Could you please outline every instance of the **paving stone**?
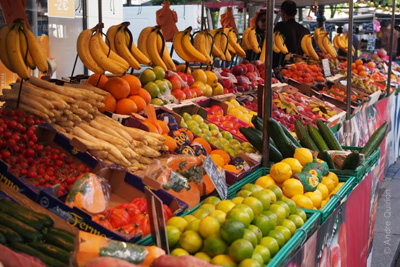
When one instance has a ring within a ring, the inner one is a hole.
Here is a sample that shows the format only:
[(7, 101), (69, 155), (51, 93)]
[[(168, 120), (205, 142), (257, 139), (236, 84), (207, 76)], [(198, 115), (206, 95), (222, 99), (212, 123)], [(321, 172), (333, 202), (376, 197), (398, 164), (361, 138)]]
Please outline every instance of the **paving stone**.
[(400, 235), (400, 223), (399, 225), (400, 217), (400, 199), (392, 196), (395, 192), (393, 190), (390, 186), (381, 196), (378, 203), (375, 227), (375, 233), (397, 234)]
[(371, 266), (376, 267), (388, 267), (392, 265), (397, 254), (398, 245), (400, 241), (400, 235), (391, 234), (387, 235), (384, 233), (376, 233), (374, 234), (373, 247), (371, 263)]
[(400, 171), (396, 173), (393, 177), (393, 179), (400, 180)]
[[(391, 198), (398, 199), (400, 199), (400, 179), (392, 179), (390, 182), (390, 183), (386, 189), (390, 191)], [(400, 201), (398, 201), (398, 204), (400, 204)]]

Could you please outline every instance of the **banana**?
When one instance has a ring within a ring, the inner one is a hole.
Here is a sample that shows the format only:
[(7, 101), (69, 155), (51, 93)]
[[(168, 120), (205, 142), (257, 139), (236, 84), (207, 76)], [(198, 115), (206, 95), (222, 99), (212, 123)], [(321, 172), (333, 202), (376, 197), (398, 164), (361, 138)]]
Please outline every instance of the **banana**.
[(227, 44), (228, 46), (228, 37), (224, 34), (222, 30), (221, 30), (215, 35), (220, 38), (220, 48), (224, 53), (226, 62), (227, 61), (231, 61), (232, 57), (230, 53)]
[(249, 39), (249, 35), (252, 29), (253, 28), (249, 27), (248, 28), (247, 27), (243, 33), (242, 39), (246, 50), (247, 50), (251, 49), (251, 45)]
[(87, 68), (95, 73), (102, 74), (104, 73), (104, 69), (96, 62), (92, 55), (90, 51), (90, 42), (94, 29), (86, 29), (79, 34), (77, 42), (77, 52), (79, 57), (83, 63)]
[(191, 27), (189, 27), (185, 32), (182, 37), (181, 42), (182, 42), (182, 46), (186, 53), (188, 53), (196, 62), (205, 63), (206, 59), (206, 57), (202, 54), (192, 45), (190, 37)]
[(344, 34), (343, 35), (339, 35), (339, 37), (337, 39), (337, 43), (339, 47), (339, 48), (344, 50), (347, 49), (348, 44), (347, 43), (346, 38), (347, 40), (346, 36), (348, 35)]
[(288, 50), (284, 42), (283, 36), (282, 36), (280, 32), (277, 32), (275, 36), (276, 39), (275, 42), (278, 48), (283, 54), (287, 54), (288, 52)]
[(27, 39), (22, 31), (19, 31), (19, 38), (20, 44), (21, 54), (23, 57), (24, 61), (26, 61), (26, 65), (30, 68), (35, 70), (36, 66), (31, 55), (28, 50), (27, 43)]
[(336, 34), (333, 39), (333, 43), (335, 48), (338, 49), (340, 49), (341, 48), (338, 42), (339, 37), (340, 39), (340, 34)]
[(47, 72), (48, 68), (48, 67), (47, 59), (37, 39), (30, 29), (29, 30), (23, 23), (21, 27), (27, 38), (28, 44), (29, 53), (30, 53), (33, 59), (34, 63), (37, 67), (39, 71), (44, 72), (42, 73)]
[(107, 33), (106, 31), (107, 40), (107, 44), (111, 49), (113, 51), (116, 53), (117, 53), (117, 50), (115, 46), (115, 36), (119, 28), (120, 26), (121, 28), (121, 24), (117, 24), (119, 25), (114, 25), (108, 28)]
[(149, 55), (151, 60), (155, 66), (159, 66), (163, 68), (166, 72), (168, 69), (160, 54), (160, 52), (158, 48), (158, 42), (159, 28), (154, 28), (148, 36), (147, 43), (147, 51)]
[(163, 60), (168, 70), (176, 71), (176, 66), (171, 57), (168, 50), (164, 37), (163, 37), (161, 29), (160, 30), (160, 34), (158, 34), (157, 43), (158, 50), (161, 55), (161, 51), (163, 42), (165, 43), (164, 51), (163, 52), (161, 56), (162, 56), (162, 60)]
[(229, 39), (230, 39), (229, 34), (230, 28), (223, 28), (223, 31), (228, 37), (228, 49), (231, 54), (237, 54), (236, 50), (235, 49), (231, 44), (231, 41)]
[(220, 47), (220, 37), (216, 38), (218, 30), (216, 29), (212, 30), (211, 29), (210, 33), (213, 37), (214, 41), (213, 50), (212, 49), (212, 54), (214, 57), (218, 57), (222, 60), (224, 60), (226, 59), (225, 56)]
[(321, 32), (322, 30), (323, 32), (323, 27), (319, 27), (321, 28), (316, 28), (314, 32), (314, 40), (317, 44), (317, 40), (318, 36)]
[(22, 24), (18, 23), (13, 25), (13, 26), (9, 32), (7, 38), (7, 51), (11, 65), (12, 67), (15, 71), (22, 79), (26, 79), (29, 78), (29, 74), (27, 66), (25, 64), (23, 57), (21, 53), (19, 37), (19, 32), (21, 25)]
[(229, 41), (231, 45), (236, 52), (237, 55), (243, 58), (247, 57), (245, 52), (242, 48), (237, 42), (237, 36), (234, 30), (232, 29), (230, 29), (228, 33)]
[(309, 54), (307, 47), (307, 42), (308, 34), (307, 34), (305, 35), (304, 35), (301, 41), (301, 47), (302, 49), (304, 54), (308, 56), (310, 56), (310, 52)]
[(102, 50), (106, 55), (117, 63), (122, 67), (127, 70), (129, 67), (129, 63), (119, 55), (111, 49), (110, 48), (104, 41), (102, 37), (102, 35), (100, 31), (98, 31), (94, 34), (97, 35), (101, 35), (96, 37), (100, 39), (99, 40)]
[(211, 51), (213, 39), (211, 35), (209, 35), (207, 30), (205, 30), (204, 33), (206, 41), (206, 55), (205, 55), (207, 59), (210, 63), (209, 65), (212, 65), (213, 63), (213, 58), (211, 54)]
[(266, 48), (266, 39), (264, 39), (263, 45), (259, 59), (261, 61), (264, 63), (265, 62)]
[(176, 33), (173, 40), (173, 45), (175, 50), (179, 57), (185, 61), (186, 62), (194, 62), (194, 60), (183, 48), (182, 43), (182, 39), (185, 32), (186, 31), (181, 31), (177, 33)]
[(208, 44), (207, 46), (208, 40), (207, 33), (206, 31), (202, 31), (198, 33), (197, 33), (194, 38), (194, 46), (199, 52), (205, 56), (206, 60), (206, 62), (204, 62), (208, 65), (211, 65), (211, 58), (209, 57), (209, 53), (207, 49)]
[(134, 69), (139, 69), (141, 68), (140, 64), (134, 57), (130, 51), (130, 49), (128, 48), (125, 36), (125, 26), (121, 26), (123, 27), (120, 27), (115, 35), (114, 43), (118, 54), (130, 64), (128, 65)]
[(274, 32), (273, 37), (273, 50), (275, 53), (279, 53), (281, 52), (277, 46), (276, 43), (276, 32)]
[[(149, 65), (151, 65), (151, 60), (138, 49), (133, 40), (131, 45), (130, 50), (132, 54), (135, 58), (140, 64)], [(125, 33), (125, 38), (129, 49), (130, 36), (131, 36), (128, 31), (130, 30), (127, 27)]]
[(13, 72), (15, 72), (12, 67), (10, 62), (8, 53), (7, 52), (7, 37), (12, 27), (12, 24), (10, 24), (3, 26), (0, 30), (0, 59), (7, 69), (8, 69)]
[(149, 55), (147, 51), (147, 41), (148, 35), (149, 35), (151, 31), (154, 27), (145, 27), (140, 33), (138, 39), (137, 46), (140, 51), (150, 60), (151, 60)]
[(320, 32), (318, 36), (317, 37), (317, 42), (318, 46), (320, 49), (324, 54), (328, 54), (328, 53), (324, 46), (323, 42), (323, 38), (324, 32)]
[(330, 55), (334, 58), (338, 57), (337, 56), (337, 52), (330, 41), (328, 37), (329, 32), (325, 32), (323, 36), (320, 38), (323, 38), (322, 42), (323, 42), (324, 47), (328, 53)]
[(258, 42), (256, 32), (256, 31), (253, 27), (250, 32), (248, 38), (251, 49), (257, 54), (261, 52)]
[(90, 50), (89, 50), (93, 58), (98, 65), (103, 69), (112, 73), (116, 75), (120, 75), (124, 74), (125, 71), (126, 73), (126, 69), (121, 66), (116, 62), (112, 59), (108, 57), (107, 56), (102, 50), (99, 37), (101, 37), (100, 35), (96, 35), (90, 38), (89, 46)]
[(319, 60), (319, 57), (314, 48), (312, 42), (312, 34), (305, 35), (307, 36), (306, 42), (307, 50), (309, 54), (309, 56), (316, 60)]

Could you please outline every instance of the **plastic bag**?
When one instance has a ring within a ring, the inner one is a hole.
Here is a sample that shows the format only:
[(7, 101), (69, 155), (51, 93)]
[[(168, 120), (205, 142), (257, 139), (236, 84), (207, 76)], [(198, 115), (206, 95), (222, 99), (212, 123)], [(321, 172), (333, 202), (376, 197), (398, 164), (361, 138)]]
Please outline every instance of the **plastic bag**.
[(73, 184), (69, 193), (66, 200), (66, 204), (71, 207), (76, 207), (88, 212), (92, 214), (102, 213), (107, 209), (111, 187), (107, 180), (93, 173), (85, 173), (80, 176)]

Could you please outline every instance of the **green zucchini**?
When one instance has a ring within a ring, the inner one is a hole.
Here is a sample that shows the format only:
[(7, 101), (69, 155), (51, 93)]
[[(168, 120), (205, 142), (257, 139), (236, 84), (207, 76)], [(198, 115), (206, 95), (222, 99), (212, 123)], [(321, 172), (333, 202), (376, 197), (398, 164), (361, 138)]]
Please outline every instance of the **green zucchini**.
[(288, 138), (287, 138), (283, 130), (282, 129), (281, 124), (272, 118), (268, 118), (268, 130), (271, 137), (276, 145), (277, 149), (282, 153), (283, 158), (293, 157), (295, 150), (294, 146), (288, 144), (293, 142)]
[(364, 154), (365, 158), (367, 158), (378, 148), (385, 137), (386, 136), (386, 132), (388, 128), (388, 124), (386, 121), (377, 129), (376, 129), (366, 144), (360, 152), (362, 154)]
[(310, 136), (303, 125), (300, 121), (296, 120), (295, 123), (295, 131), (298, 138), (299, 139), (302, 146), (312, 150), (315, 151), (319, 152), (319, 150), (317, 146), (311, 138)]
[(330, 150), (338, 150), (340, 151), (344, 149), (342, 147), (334, 135), (332, 131), (323, 121), (318, 119), (316, 122), (317, 126), (322, 137), (324, 139)]
[(53, 228), (49, 228), (48, 233), (58, 235), (61, 237), (62, 237), (71, 243), (74, 243), (75, 235), (69, 232), (58, 228), (52, 227)]
[(1, 232), (0, 234), (0, 244), (4, 244), (3, 245), (7, 243), (7, 241), (5, 237)]
[(26, 213), (19, 209), (15, 209), (4, 202), (0, 202), (0, 211), (4, 212), (4, 213), (9, 215), (28, 225), (32, 226), (34, 228), (39, 231), (41, 231), (45, 228), (44, 224), (39, 218), (34, 216), (30, 213)]
[(251, 121), (256, 129), (262, 131), (263, 131), (263, 119), (260, 117), (256, 115), (254, 115), (251, 120)]
[(319, 150), (320, 151), (329, 150), (329, 149), (328, 145), (327, 145), (316, 127), (311, 124), (307, 124), (308, 133), (314, 142), (317, 146)]
[(69, 241), (65, 239), (61, 236), (57, 234), (53, 233), (48, 233), (44, 235), (45, 242), (53, 245), (64, 249), (68, 251), (73, 251), (74, 249), (74, 243)]
[(12, 243), (9, 245), (11, 249), (19, 251), (38, 258), (42, 261), (48, 266), (65, 266), (67, 267), (68, 265), (60, 261), (59, 260), (44, 254), (41, 252), (33, 248), (28, 245), (20, 243)]
[(285, 133), (286, 137), (291, 140), (291, 141), (296, 147), (297, 148), (301, 148), (301, 146), (297, 139), (293, 136), (291, 132), (282, 124), (280, 124), (284, 133)]
[(24, 207), (14, 202), (3, 199), (0, 199), (0, 203), (1, 202), (5, 203), (15, 209), (17, 209), (26, 214), (29, 214), (36, 217), (40, 219), (46, 227), (48, 227), (53, 226), (54, 222), (49, 216), (44, 214), (33, 211), (30, 209)]
[(360, 162), (360, 156), (359, 152), (353, 152), (346, 156), (346, 157), (343, 162), (342, 167), (341, 169), (343, 170), (347, 169), (350, 170), (354, 170), (359, 166)]
[(0, 233), (6, 238), (7, 242), (12, 243), (23, 243), (24, 241), (20, 234), (19, 234), (15, 231), (12, 229), (1, 224), (0, 225)]
[(318, 158), (326, 162), (327, 162), (329, 168), (331, 169), (335, 169), (335, 165), (331, 156), (328, 152), (329, 151), (323, 150), (325, 151), (320, 151), (318, 154)]
[(40, 251), (45, 254), (51, 257), (53, 257), (67, 264), (69, 263), (70, 253), (67, 251), (63, 249), (53, 245), (45, 243), (37, 242), (31, 242), (30, 241), (29, 246)]
[(27, 241), (40, 241), (43, 239), (43, 235), (33, 227), (26, 224), (9, 215), (2, 212), (0, 212), (0, 222), (6, 226), (10, 228), (19, 234)]

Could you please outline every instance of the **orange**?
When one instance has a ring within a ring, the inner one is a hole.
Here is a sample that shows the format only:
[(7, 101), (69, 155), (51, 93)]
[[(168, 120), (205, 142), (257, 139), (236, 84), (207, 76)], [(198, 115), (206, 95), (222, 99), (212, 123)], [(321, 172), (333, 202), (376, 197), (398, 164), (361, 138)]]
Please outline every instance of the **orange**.
[(357, 69), (358, 72), (365, 71), (365, 69), (363, 65), (359, 65), (358, 64)]
[(140, 79), (135, 76), (130, 74), (126, 74), (121, 78), (127, 81), (129, 85), (130, 89), (129, 95), (135, 95), (139, 94), (139, 90), (141, 89), (141, 84)]
[(151, 100), (151, 96), (149, 92), (143, 88), (140, 88), (139, 91), (138, 95), (144, 99), (147, 105), (149, 105)]
[(357, 65), (354, 63), (352, 63), (351, 66), (352, 66), (352, 70), (357, 69)]
[(358, 59), (354, 62), (357, 66), (362, 65), (363, 65), (363, 61), (360, 59)]
[(224, 165), (228, 164), (230, 161), (231, 160), (229, 154), (226, 152), (222, 150), (216, 149), (218, 150), (214, 150), (210, 152), (210, 155), (216, 154), (221, 156), (222, 157), (224, 161)]
[(236, 167), (236, 166), (228, 164), (229, 165), (225, 165), (223, 168), (224, 170), (234, 173), (240, 173), (241, 171), (242, 170), (238, 170)]
[(164, 121), (158, 120), (157, 121), (158, 126), (162, 129), (162, 134), (168, 134), (170, 130), (168, 126)]
[(207, 154), (209, 154), (212, 150), (210, 145), (205, 139), (198, 137), (199, 138), (195, 138), (192, 143), (197, 143), (201, 145), (205, 149)]
[(132, 95), (127, 98), (133, 100), (136, 104), (137, 108), (137, 112), (139, 112), (143, 110), (147, 105), (145, 100), (141, 97), (137, 95)]
[(352, 69), (352, 73), (357, 74), (358, 74), (358, 72), (355, 68), (353, 71)]
[(367, 77), (367, 72), (365, 71), (361, 71), (357, 74), (360, 74), (358, 75), (364, 78)]
[(107, 95), (103, 101), (103, 103), (106, 105), (102, 108), (99, 108), (99, 111), (102, 112), (106, 111), (113, 112), (116, 110), (116, 99), (111, 95)]
[(174, 151), (177, 147), (177, 143), (176, 143), (175, 139), (166, 134), (164, 134), (162, 135), (166, 138), (165, 145), (168, 146), (168, 147), (170, 151)]
[(217, 166), (222, 167), (226, 164), (225, 163), (224, 160), (222, 156), (217, 154), (210, 154), (211, 159), (212, 159)]
[(122, 99), (128, 97), (130, 90), (129, 83), (125, 80), (121, 78), (117, 77), (112, 77), (114, 78), (109, 79), (105, 85), (105, 90), (111, 93), (117, 100)]
[(143, 121), (141, 122), (149, 128), (149, 132), (159, 133), (158, 128), (152, 123), (148, 121)]
[[(90, 85), (95, 86), (97, 85), (98, 88), (104, 89), (106, 84), (108, 80), (107, 76), (99, 74), (95, 73), (97, 74), (92, 74), (87, 81)], [(100, 82), (99, 80), (100, 78)]]
[(135, 103), (135, 102), (130, 99), (122, 99), (117, 101), (115, 113), (125, 115), (129, 115), (132, 113), (136, 113), (137, 111), (137, 107)]

